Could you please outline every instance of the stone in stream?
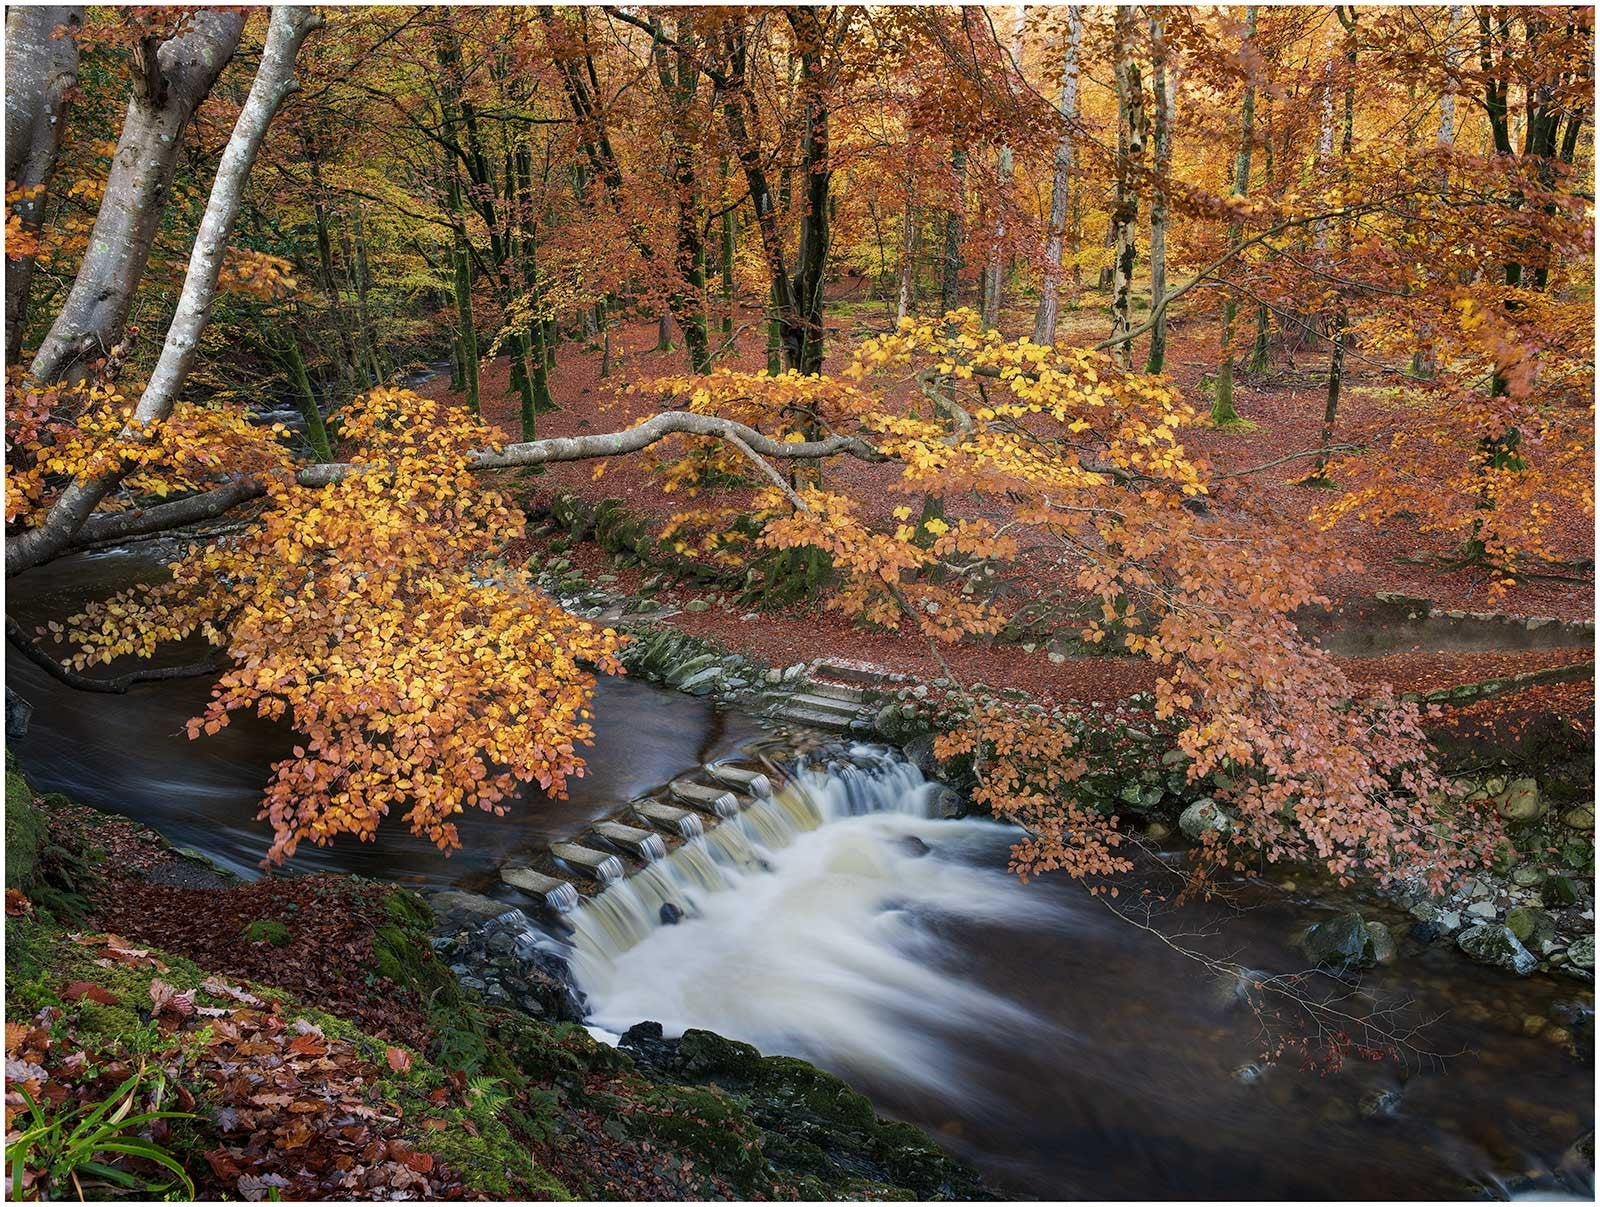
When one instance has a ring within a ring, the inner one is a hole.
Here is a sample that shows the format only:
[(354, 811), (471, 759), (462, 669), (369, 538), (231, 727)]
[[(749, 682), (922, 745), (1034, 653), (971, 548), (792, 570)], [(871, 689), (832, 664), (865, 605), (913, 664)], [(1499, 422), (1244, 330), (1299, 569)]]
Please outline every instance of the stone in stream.
[(771, 785), (769, 777), (761, 772), (729, 764), (706, 764), (703, 769), (707, 775), (723, 784), (755, 796), (767, 796), (771, 794)]
[(1381, 921), (1366, 922), (1366, 928), (1370, 943), (1372, 958), (1379, 964), (1390, 964), (1397, 958), (1398, 948), (1390, 928)]
[(1593, 935), (1586, 935), (1572, 942), (1569, 946), (1567, 952), (1570, 963), (1574, 966), (1581, 969), (1592, 970), (1594, 966), (1595, 952), (1595, 939)]
[(1457, 938), (1458, 947), (1475, 961), (1507, 970), (1519, 976), (1528, 976), (1538, 965), (1538, 959), (1527, 950), (1507, 926), (1481, 923), (1463, 932)]
[(1523, 945), (1535, 948), (1554, 938), (1556, 931), (1554, 920), (1545, 910), (1532, 907), (1518, 907), (1509, 911), (1505, 920), (1506, 925)]
[(1208, 797), (1201, 797), (1188, 806), (1179, 817), (1179, 828), (1185, 836), (1196, 842), (1201, 841), (1204, 833), (1213, 832), (1225, 837), (1233, 831), (1233, 820)]
[(621, 861), (614, 855), (599, 851), (573, 843), (555, 843), (550, 848), (552, 855), (570, 865), (581, 869), (606, 884), (622, 879), (624, 871)]
[(692, 781), (680, 779), (669, 783), (669, 791), (673, 797), (695, 809), (722, 817), (731, 817), (739, 812), (739, 801), (733, 792), (696, 783)]
[(1305, 934), (1301, 944), (1307, 956), (1315, 964), (1337, 970), (1363, 966), (1373, 961), (1373, 942), (1363, 918), (1357, 913), (1346, 913), (1312, 926)]
[(664, 925), (675, 925), (682, 920), (683, 913), (679, 906), (667, 901), (661, 905), (659, 912), (659, 920)]

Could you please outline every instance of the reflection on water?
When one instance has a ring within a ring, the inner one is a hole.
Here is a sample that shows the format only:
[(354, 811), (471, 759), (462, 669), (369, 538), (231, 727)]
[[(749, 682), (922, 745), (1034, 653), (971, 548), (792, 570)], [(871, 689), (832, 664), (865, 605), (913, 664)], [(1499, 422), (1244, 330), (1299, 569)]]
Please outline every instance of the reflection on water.
[[(40, 791), (56, 791), (151, 824), (178, 845), (193, 845), (239, 873), (253, 875), (271, 837), (255, 814), (273, 762), (286, 756), (294, 742), (288, 727), (239, 712), (220, 734), (189, 741), (183, 726), (208, 700), (209, 684), (201, 679), (139, 684), (125, 695), (88, 694), (65, 687), (8, 648), (6, 681), (35, 706), (28, 735), (11, 745)], [(619, 810), (630, 798), (700, 762), (723, 756), (759, 731), (754, 723), (699, 700), (633, 680), (601, 678), (596, 694), (594, 746), (585, 751), (589, 774), (569, 782), (569, 800), (551, 801), (536, 790), (512, 802), (506, 818), (475, 811), (460, 818), (461, 850), (447, 859), (426, 840), (409, 835), (398, 815), (368, 844), (346, 838), (325, 849), (303, 844), (292, 863), (295, 871), (336, 870), (424, 885), (467, 885), (482, 891), (495, 887), (494, 871), (507, 856), (541, 848)], [(8, 609), (26, 627), (52, 616), (60, 619), (89, 599), (108, 594), (155, 570), (159, 559), (149, 544), (134, 552), (119, 551), (61, 559), (12, 581)]]
[[(1366, 990), (1415, 997), (1417, 1018), (1441, 1017), (1425, 1036), (1428, 1048), (1462, 1054), (1444, 1062), (1350, 1066), (1326, 1078), (1275, 1065), (1254, 1079), (1233, 1076), (1261, 1052), (1256, 1020), (1195, 965), (1115, 919), (1068, 882), (1049, 878), (1024, 886), (1003, 871), (1013, 831), (986, 821), (929, 819), (915, 768), (881, 759), (860, 774), (820, 772), (672, 853), (574, 917), (577, 967), (601, 1025), (619, 1031), (648, 1017), (674, 1030), (698, 1025), (813, 1060), (846, 1076), (888, 1112), (920, 1124), (1010, 1192), (1044, 1198), (1456, 1198), (1476, 1187), (1503, 1198), (1522, 1176), (1553, 1170), (1567, 1145), (1593, 1126), (1593, 1071), (1527, 1027), (1593, 995), (1577, 983), (1538, 976), (1520, 981), (1468, 964), (1444, 945), (1405, 948), (1401, 963), (1369, 975)], [(241, 718), (218, 736), (189, 743), (181, 731), (208, 693), (202, 681), (149, 684), (121, 697), (77, 694), (12, 657), (7, 680), (35, 704), (32, 732), (15, 749), (37, 784), (137, 818), (248, 873), (268, 841), (254, 810), (269, 764), (293, 743), (286, 729)], [(505, 820), (475, 814), (460, 826), (465, 849), (450, 861), (393, 826), (375, 843), (304, 849), (294, 863), (419, 883), (487, 886), (502, 856), (571, 834), (640, 791), (733, 749), (757, 730), (700, 701), (633, 682), (601, 682), (590, 777), (573, 783), (568, 802), (525, 801)], [(1302, 966), (1291, 942), (1312, 916), (1307, 905), (1272, 894), (1237, 916), (1198, 906), (1165, 920), (1169, 930), (1215, 930), (1204, 946), (1253, 967), (1286, 972)], [(148, 559), (117, 554), (66, 559), (14, 581), (11, 608), (24, 624), (125, 583)], [(1362, 1103), (1379, 1090), (1399, 1091), (1393, 1111), (1367, 1117)], [(686, 910), (680, 926), (656, 925), (666, 901)]]

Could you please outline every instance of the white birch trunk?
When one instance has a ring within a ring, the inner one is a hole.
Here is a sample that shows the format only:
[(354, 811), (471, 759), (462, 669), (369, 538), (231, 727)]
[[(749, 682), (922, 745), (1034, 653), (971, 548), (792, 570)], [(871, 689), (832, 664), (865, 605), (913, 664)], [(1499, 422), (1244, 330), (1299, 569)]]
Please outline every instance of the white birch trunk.
[(1059, 295), (1062, 272), (1061, 264), (1064, 239), (1067, 226), (1074, 150), (1070, 125), (1076, 119), (1078, 107), (1079, 59), (1083, 25), (1082, 6), (1073, 5), (1068, 7), (1068, 33), (1063, 72), (1063, 85), (1056, 105), (1063, 120), (1063, 129), (1056, 148), (1052, 181), (1050, 220), (1044, 250), (1044, 275), (1033, 337), (1033, 343), (1044, 345), (1053, 344), (1059, 313)]

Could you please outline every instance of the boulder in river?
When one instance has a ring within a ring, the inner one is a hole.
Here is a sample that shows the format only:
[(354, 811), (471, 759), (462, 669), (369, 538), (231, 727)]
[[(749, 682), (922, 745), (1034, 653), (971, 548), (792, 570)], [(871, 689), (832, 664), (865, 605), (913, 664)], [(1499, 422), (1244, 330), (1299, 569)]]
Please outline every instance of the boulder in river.
[(1398, 948), (1390, 928), (1382, 921), (1373, 921), (1365, 924), (1370, 943), (1372, 959), (1380, 964), (1390, 964), (1397, 958)]
[(1595, 950), (1595, 939), (1593, 935), (1586, 935), (1572, 942), (1569, 947), (1567, 952), (1570, 963), (1578, 968), (1592, 970), (1594, 966)]
[(1312, 926), (1303, 938), (1302, 945), (1307, 956), (1315, 964), (1338, 970), (1370, 964), (1374, 958), (1372, 938), (1364, 921), (1358, 913), (1345, 913)]
[(1477, 962), (1505, 969), (1519, 976), (1529, 975), (1537, 966), (1538, 959), (1524, 947), (1508, 926), (1486, 923), (1469, 928), (1458, 935), (1457, 942), (1460, 949)]
[(1505, 920), (1506, 925), (1524, 945), (1536, 950), (1544, 943), (1554, 938), (1556, 930), (1553, 918), (1542, 909), (1531, 907), (1517, 907), (1509, 911)]
[(1206, 833), (1213, 832), (1225, 837), (1232, 832), (1234, 824), (1232, 819), (1208, 797), (1202, 797), (1190, 804), (1179, 817), (1179, 829), (1192, 841), (1201, 842)]
[(1531, 778), (1521, 778), (1511, 782), (1502, 794), (1496, 798), (1496, 808), (1502, 818), (1512, 821), (1525, 821), (1538, 819), (1546, 812), (1547, 806), (1538, 789), (1537, 781)]

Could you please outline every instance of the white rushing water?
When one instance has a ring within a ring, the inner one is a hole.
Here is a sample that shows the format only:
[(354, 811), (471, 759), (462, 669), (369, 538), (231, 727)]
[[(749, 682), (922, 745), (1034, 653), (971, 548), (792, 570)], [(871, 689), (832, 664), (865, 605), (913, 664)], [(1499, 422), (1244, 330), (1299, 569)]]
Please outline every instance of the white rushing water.
[[(929, 815), (936, 788), (904, 760), (859, 747), (849, 762), (801, 772), (771, 796), (593, 899), (567, 919), (575, 928), (572, 970), (589, 1000), (592, 1024), (617, 1033), (644, 1019), (659, 1021), (669, 1036), (697, 1026), (754, 1043), (765, 1052), (805, 1055), (907, 1085), (950, 1086), (957, 1057), (933, 1032), (976, 1027), (1037, 1035), (1049, 1026), (1011, 1002), (965, 982), (936, 930), (940, 916), (1015, 925), (1050, 909), (999, 866), (974, 864), (961, 856), (977, 846), (1002, 849), (1011, 832), (989, 821), (937, 819)], [(663, 905), (683, 911), (679, 925), (662, 925)]]

